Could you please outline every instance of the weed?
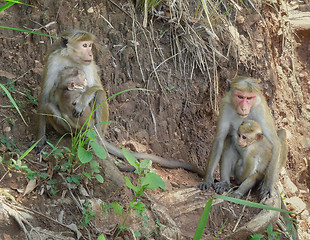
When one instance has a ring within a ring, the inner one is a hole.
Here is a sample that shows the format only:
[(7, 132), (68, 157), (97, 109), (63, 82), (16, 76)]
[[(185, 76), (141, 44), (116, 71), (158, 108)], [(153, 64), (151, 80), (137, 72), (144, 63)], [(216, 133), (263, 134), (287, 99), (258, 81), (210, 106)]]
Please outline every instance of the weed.
[[(16, 93), (16, 90), (14, 85), (14, 81), (9, 79), (10, 80), (6, 81), (8, 82), (2, 85), (11, 93)], [(3, 88), (1, 91), (2, 96), (5, 96), (6, 94), (5, 90)]]
[(90, 202), (88, 201), (84, 203), (82, 211), (83, 219), (82, 225), (83, 227), (87, 226), (87, 225), (91, 219), (95, 217), (95, 213), (96, 212), (92, 211)]
[[(145, 190), (148, 189), (155, 190), (153, 189), (161, 188), (165, 191), (165, 184), (161, 177), (155, 173), (151, 171), (151, 160), (142, 160), (141, 163), (127, 150), (123, 148), (122, 150), (125, 157), (130, 164), (136, 169), (135, 172), (138, 176), (137, 184), (135, 186), (127, 176), (125, 176), (126, 186), (134, 191), (134, 195), (133, 199), (129, 203), (129, 208), (121, 224), (119, 224), (119, 230), (116, 235), (115, 240), (121, 232), (128, 228), (126, 224), (127, 220), (130, 215), (131, 211), (136, 210), (139, 216), (143, 219), (141, 231), (135, 233), (136, 236), (139, 237), (143, 234), (143, 235), (148, 237), (152, 234), (146, 229), (149, 223), (148, 220), (150, 219), (146, 216), (142, 216), (145, 211), (145, 204), (141, 202), (139, 198), (143, 195)], [(120, 216), (124, 216), (123, 208), (118, 202), (114, 202), (110, 205), (104, 204), (101, 205), (103, 216), (106, 216), (109, 210), (113, 209), (114, 212)]]
[(38, 101), (35, 97), (31, 95), (31, 91), (28, 89), (26, 89), (26, 95), (30, 103), (34, 105), (38, 105)]
[(251, 240), (260, 240), (264, 238), (264, 235), (260, 234), (253, 234), (250, 239)]

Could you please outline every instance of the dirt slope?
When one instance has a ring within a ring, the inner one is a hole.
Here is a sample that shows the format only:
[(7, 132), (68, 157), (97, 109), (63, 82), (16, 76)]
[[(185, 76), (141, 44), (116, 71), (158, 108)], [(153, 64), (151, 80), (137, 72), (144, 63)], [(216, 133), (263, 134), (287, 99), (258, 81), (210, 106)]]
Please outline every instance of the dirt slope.
[[(107, 137), (111, 142), (125, 146), (132, 150), (152, 152), (166, 158), (183, 160), (204, 168), (213, 139), (220, 100), (226, 89), (226, 79), (238, 75), (247, 75), (260, 79), (264, 92), (278, 128), (285, 128), (288, 135), (289, 152), (285, 170), (281, 173), (280, 180), (289, 210), (302, 213), (297, 222), (301, 239), (310, 239), (309, 199), (310, 175), (309, 157), (310, 97), (309, 92), (310, 56), (309, 52), (310, 28), (301, 20), (310, 15), (309, 4), (294, 5), (278, 1), (251, 1), (255, 6), (233, 6), (229, 18), (232, 25), (223, 27), (222, 32), (217, 28), (216, 32), (220, 38), (216, 46), (220, 54), (213, 56), (203, 55), (210, 67), (200, 66), (196, 61), (197, 50), (181, 37), (191, 36), (186, 32), (192, 25), (192, 19), (184, 13), (179, 19), (187, 18), (189, 23), (179, 28), (169, 25), (169, 8), (163, 4), (157, 7), (164, 15), (150, 16), (147, 28), (142, 27), (143, 15), (138, 12), (137, 22), (133, 22), (129, 4), (125, 1), (60, 1), (56, 4), (52, 1), (39, 0), (31, 3), (36, 7), (16, 5), (0, 13), (0, 25), (30, 29), (55, 36), (69, 28), (80, 28), (91, 32), (98, 37), (95, 48), (96, 61), (100, 69), (100, 75), (108, 96), (129, 88), (148, 88), (156, 92), (131, 91), (118, 96), (109, 101), (111, 120), (118, 122), (110, 125)], [(43, 68), (43, 56), (54, 39), (45, 37), (6, 30), (0, 30), (0, 82), (8, 87), (19, 104), (28, 127), (10, 106), (8, 98), (4, 95), (0, 94), (1, 153), (14, 158), (15, 147), (5, 144), (14, 141), (22, 152), (28, 148), (33, 139), (36, 119), (36, 105), (28, 95), (38, 98), (40, 90), (40, 78)], [(45, 183), (39, 182), (36, 189), (29, 195), (24, 196), (17, 191), (26, 187), (28, 178), (16, 172), (5, 175), (7, 169), (3, 167), (0, 170), (0, 186), (10, 192), (22, 205), (57, 220), (65, 209), (62, 231), (68, 231), (67, 225), (72, 223), (79, 224), (80, 212), (74, 205), (65, 187), (55, 196), (50, 197), (43, 190)], [(158, 172), (166, 182), (169, 194), (195, 187), (200, 180), (196, 175), (179, 170), (164, 170), (156, 167)], [(175, 231), (179, 239), (190, 239), (194, 234), (201, 211), (201, 207), (194, 213), (184, 213), (183, 219), (194, 217), (191, 225), (180, 218), (174, 226), (168, 219), (172, 227), (182, 228), (187, 227), (185, 232)], [(34, 225), (58, 232), (59, 224), (36, 214), (36, 220), (32, 220)], [(17, 239), (16, 235), (18, 227), (15, 222), (11, 221), (10, 227), (1, 228), (3, 239)], [(49, 164), (43, 161), (41, 166), (29, 161), (42, 161), (33, 152), (28, 159), (28, 164), (36, 168), (47, 169)], [(89, 183), (92, 200), (102, 197), (100, 187)], [(47, 137), (56, 143), (59, 136), (50, 128)], [(127, 194), (114, 196), (113, 200), (127, 202)], [(97, 236), (102, 229), (99, 225), (91, 230), (92, 237)], [(183, 50), (179, 53), (175, 45), (179, 38)], [(156, 202), (151, 196), (144, 201)], [(83, 236), (87, 236), (87, 231), (82, 229)], [(160, 239), (168, 239), (162, 234)], [(224, 1), (229, 7), (230, 1)], [(186, 4), (179, 8), (188, 8)]]

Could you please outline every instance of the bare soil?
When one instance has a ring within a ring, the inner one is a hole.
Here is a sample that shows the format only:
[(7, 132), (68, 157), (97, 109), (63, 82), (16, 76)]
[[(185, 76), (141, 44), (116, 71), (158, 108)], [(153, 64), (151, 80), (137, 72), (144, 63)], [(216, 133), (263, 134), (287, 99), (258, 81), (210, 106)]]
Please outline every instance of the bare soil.
[[(140, 24), (134, 23), (127, 1), (96, 0), (92, 1), (50, 1), (38, 0), (30, 3), (36, 6), (15, 5), (0, 13), (0, 25), (28, 29), (56, 36), (66, 29), (77, 28), (89, 31), (96, 35), (97, 39), (94, 51), (103, 85), (109, 96), (126, 89), (135, 88), (148, 88), (155, 92), (129, 91), (109, 100), (111, 122), (106, 138), (117, 146), (122, 145), (133, 151), (151, 152), (162, 157), (189, 162), (204, 169), (215, 132), (220, 99), (227, 89), (226, 80), (237, 75), (247, 75), (259, 79), (278, 128), (283, 128), (287, 130), (289, 150), (285, 176), (279, 176), (280, 183), (287, 175), (299, 190), (292, 192), (284, 186), (284, 197), (298, 197), (307, 205), (302, 214), (309, 210), (310, 168), (309, 161), (310, 151), (309, 126), (310, 97), (309, 92), (310, 58), (310, 30), (305, 27), (297, 30), (291, 23), (289, 12), (293, 4), (287, 4), (280, 0), (263, 3), (254, 1), (256, 11), (242, 9), (231, 17), (234, 28), (230, 28), (231, 36), (221, 37), (221, 52), (226, 52), (230, 59), (219, 58), (216, 72), (210, 65), (211, 77), (202, 74), (198, 66), (192, 69), (191, 61), (183, 62), (177, 58), (170, 58), (174, 53), (171, 41), (173, 33), (168, 22), (158, 17), (150, 17), (146, 31), (142, 29), (143, 15), (137, 11), (137, 20)], [(83, 235), (81, 239), (96, 239), (102, 232), (111, 239), (121, 218), (110, 213), (106, 219), (101, 215), (100, 206), (101, 200), (109, 203), (116, 201), (126, 206), (133, 194), (127, 189), (123, 189), (108, 197), (104, 195), (104, 186), (92, 181), (83, 181), (82, 185), (89, 195), (83, 194), (83, 189), (75, 188), (70, 191), (57, 173), (53, 172), (53, 179), (58, 180), (58, 192), (52, 196), (45, 179), (38, 178), (35, 189), (26, 195), (22, 194), (30, 180), (20, 171), (9, 169), (7, 164), (1, 164), (0, 169), (0, 188), (15, 198), (14, 201), (4, 194), (0, 201), (12, 207), (15, 201), (32, 213), (34, 217), (26, 217), (38, 234), (50, 230), (43, 235), (49, 239), (76, 239), (78, 234), (67, 226), (74, 223)], [(0, 29), (0, 83), (5, 84), (18, 104), (27, 126), (22, 120), (5, 94), (0, 94), (1, 154), (4, 160), (15, 159), (30, 147), (35, 136), (37, 104), (31, 97), (38, 98), (43, 67), (43, 58), (54, 39), (42, 36)], [(133, 239), (132, 231), (142, 231), (144, 239), (192, 239), (205, 204), (214, 194), (212, 189), (203, 193), (196, 187), (201, 180), (197, 175), (180, 169), (172, 170), (155, 165), (155, 171), (165, 180), (167, 192), (149, 190), (142, 200), (147, 206), (149, 225), (145, 226), (140, 218), (132, 215), (128, 224), (131, 228), (118, 239)], [(235, 227), (242, 226), (257, 214), (259, 210), (226, 203), (213, 212), (202, 239), (213, 239), (224, 222), (228, 219), (219, 239), (226, 239)], [(9, 216), (0, 217), (0, 239), (22, 239), (26, 236), (10, 213)], [(32, 170), (50, 174), (56, 159), (45, 159), (31, 152), (24, 160)], [(97, 215), (93, 222), (85, 228), (81, 227), (82, 214), (71, 194), (72, 192), (80, 202), (90, 200)], [(310, 236), (309, 212), (298, 218), (300, 240)], [(50, 126), (47, 131), (49, 140), (55, 145), (60, 137)], [(294, 4), (294, 9), (309, 13), (306, 2), (299, 6)], [(166, 230), (154, 225), (157, 218)], [(137, 178), (134, 173), (123, 173), (133, 179)], [(248, 199), (256, 201), (257, 197), (254, 192)], [(144, 37), (153, 30), (153, 39)], [(167, 5), (157, 7), (167, 13)], [(70, 145), (70, 140), (66, 139), (64, 144)], [(50, 151), (50, 147), (46, 147), (44, 151)], [(151, 20), (153, 29), (149, 29)]]

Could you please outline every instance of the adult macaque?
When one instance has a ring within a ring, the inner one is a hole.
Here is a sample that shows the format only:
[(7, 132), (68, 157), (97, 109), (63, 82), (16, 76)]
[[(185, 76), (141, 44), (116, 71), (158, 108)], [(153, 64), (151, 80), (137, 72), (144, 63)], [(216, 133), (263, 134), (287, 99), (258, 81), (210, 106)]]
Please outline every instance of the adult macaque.
[[(260, 195), (260, 200), (267, 196), (271, 197), (273, 184), (278, 175), (280, 167), (280, 158), (281, 144), (277, 134), (276, 128), (268, 106), (259, 86), (255, 79), (248, 77), (237, 77), (232, 80), (230, 91), (224, 96), (217, 125), (216, 135), (213, 143), (206, 170), (206, 175), (203, 182), (199, 184), (199, 189), (206, 190), (213, 186), (217, 193), (222, 193), (230, 189), (230, 173), (239, 158), (239, 154), (236, 148), (238, 137), (237, 131), (243, 120), (255, 120), (261, 126), (263, 135), (268, 139), (272, 146), (272, 151), (269, 163), (264, 175)], [(221, 167), (220, 171), (221, 181), (214, 184), (213, 174), (216, 167), (221, 158)]]
[[(238, 142), (236, 147), (240, 155), (239, 159), (234, 167), (234, 174), (236, 178), (238, 184), (242, 183), (237, 190), (229, 196), (240, 198), (260, 181), (264, 178), (265, 172), (270, 162), (272, 154), (272, 146), (270, 142), (265, 138), (262, 132), (260, 125), (256, 122), (252, 120), (248, 120), (243, 122), (240, 126), (238, 130)], [(286, 136), (285, 130), (281, 129), (283, 130), (278, 130), (278, 135), (281, 142), (281, 147), (280, 160), (279, 169), (283, 166), (286, 160), (287, 155), (287, 151)]]
[[(86, 90), (88, 84), (85, 73), (81, 69), (74, 67), (65, 67), (59, 74), (59, 78), (57, 87), (53, 89), (50, 93), (50, 102), (46, 104), (44, 109), (46, 114), (48, 114), (48, 118), (49, 122), (53, 127), (56, 131), (62, 134), (71, 130), (75, 130), (79, 131), (87, 120), (89, 120), (89, 126), (93, 126), (93, 120), (89, 118), (91, 114), (91, 110), (90, 105), (86, 107), (83, 113), (83, 115), (77, 116), (75, 110), (75, 106), (76, 102)], [(97, 89), (100, 90), (101, 89), (98, 85)]]
[[(96, 125), (103, 139), (104, 133), (103, 124), (97, 124), (103, 122), (107, 122), (109, 117), (108, 105), (106, 102), (106, 96), (97, 72), (97, 66), (93, 60), (92, 47), (95, 36), (85, 31), (71, 30), (62, 34), (59, 42), (53, 45), (47, 56), (42, 78), (43, 79), (41, 93), (39, 100), (39, 112), (37, 138), (40, 142), (37, 146), (37, 151), (41, 149), (46, 139), (45, 133), (46, 129), (46, 115), (49, 115), (49, 123), (60, 133), (68, 132), (70, 128), (67, 123), (60, 118), (65, 118), (70, 125), (72, 129), (77, 129), (77, 120), (75, 121), (70, 114), (71, 100), (64, 101), (58, 94), (62, 94), (60, 88), (66, 85), (67, 74), (70, 67), (79, 68), (81, 72), (77, 75), (85, 74), (88, 85), (84, 91), (80, 94), (74, 102), (73, 116), (77, 118), (79, 117), (85, 120), (89, 117), (90, 111), (90, 103), (95, 102), (95, 108), (102, 103), (101, 107), (95, 112), (95, 119), (92, 118), (90, 124), (92, 126)], [(199, 174), (204, 175), (202, 170), (188, 163), (179, 161), (165, 159), (152, 154), (140, 153), (132, 153), (138, 159), (144, 158), (149, 159), (167, 168), (182, 168)], [(104, 140), (104, 144), (107, 148), (108, 152), (119, 157), (124, 158), (122, 151), (118, 148), (110, 144)], [(60, 117), (51, 117), (50, 115), (55, 115)], [(65, 117), (67, 114), (68, 118)]]
[[(93, 60), (92, 47), (95, 36), (88, 32), (77, 30), (70, 30), (63, 33), (59, 41), (51, 47), (47, 55), (42, 78), (41, 93), (39, 99), (37, 134), (36, 138), (41, 141), (36, 145), (36, 150), (40, 151), (46, 140), (45, 131), (46, 133), (46, 114), (50, 113), (45, 111), (45, 107), (54, 102), (51, 92), (53, 88), (57, 88), (59, 79), (59, 73), (66, 67), (78, 67), (85, 73), (88, 84), (84, 93), (75, 101), (74, 112), (74, 116), (78, 117), (82, 115), (86, 107), (93, 101), (95, 102), (95, 108), (101, 104), (102, 104), (95, 113), (95, 124), (108, 121), (109, 116), (108, 105), (106, 102), (106, 95), (97, 72), (97, 66)], [(64, 124), (60, 121), (54, 121), (53, 127), (57, 130), (61, 130)], [(104, 124), (98, 125), (100, 132), (104, 132)]]

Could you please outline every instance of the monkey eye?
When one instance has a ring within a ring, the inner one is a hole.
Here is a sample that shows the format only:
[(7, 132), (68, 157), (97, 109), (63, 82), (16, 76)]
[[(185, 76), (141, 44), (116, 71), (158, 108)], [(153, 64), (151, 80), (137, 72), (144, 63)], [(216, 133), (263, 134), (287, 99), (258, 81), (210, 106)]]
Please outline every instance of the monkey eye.
[(85, 48), (89, 47), (88, 46), (87, 43), (84, 43), (82, 46)]
[(244, 99), (244, 97), (240, 95), (236, 96), (240, 99)]
[(249, 100), (253, 99), (253, 97), (247, 97), (247, 100)]
[(246, 138), (247, 137), (243, 135), (242, 138), (243, 139), (245, 140)]

